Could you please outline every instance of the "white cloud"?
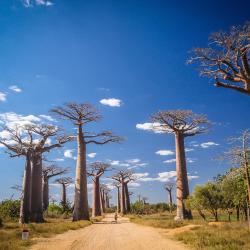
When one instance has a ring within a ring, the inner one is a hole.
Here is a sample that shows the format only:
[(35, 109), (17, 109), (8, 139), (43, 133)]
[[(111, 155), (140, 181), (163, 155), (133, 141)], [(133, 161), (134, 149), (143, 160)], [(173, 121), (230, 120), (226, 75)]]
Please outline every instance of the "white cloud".
[(64, 157), (76, 160), (76, 156), (75, 158), (73, 154), (74, 150), (72, 149), (68, 149), (64, 151)]
[(199, 176), (195, 175), (197, 176), (188, 176), (188, 180), (191, 180), (199, 178)]
[(176, 159), (172, 158), (174, 159), (165, 160), (164, 163), (172, 163), (176, 162)]
[(187, 158), (187, 162), (190, 163), (194, 163), (195, 161), (195, 160), (191, 158)]
[(22, 92), (22, 89), (20, 88), (16, 85), (13, 85), (8, 88), (13, 91), (18, 93)]
[(146, 177), (150, 174), (146, 172), (147, 173), (134, 173), (133, 176), (139, 180), (143, 181), (143, 177), (144, 179)]
[[(148, 177), (148, 173), (138, 173), (136, 174), (142, 177), (137, 180), (137, 181), (148, 182), (153, 181), (166, 182), (176, 180), (176, 175), (177, 177), (176, 171), (170, 171), (166, 172), (160, 172), (157, 177)], [(191, 176), (188, 174), (189, 181), (190, 180), (199, 178), (199, 176)]]
[(114, 161), (110, 161), (110, 164), (113, 166), (128, 167), (131, 165), (128, 163), (121, 162), (117, 160), (112, 160)]
[(212, 146), (216, 146), (220, 145), (214, 142), (210, 141), (208, 142), (202, 143), (199, 145), (203, 148), (208, 148)]
[(40, 115), (38, 116), (49, 121), (53, 122), (56, 120), (51, 117), (52, 116), (47, 115)]
[(28, 8), (31, 7), (35, 6), (33, 5), (42, 6), (50, 6), (54, 5), (53, 2), (44, 0), (22, 0), (23, 5)]
[(172, 133), (172, 130), (169, 129), (165, 127), (165, 129), (160, 123), (154, 122), (156, 123), (152, 123), (146, 122), (148, 123), (144, 123), (140, 124), (141, 123), (136, 124), (136, 128), (141, 130), (154, 132), (155, 133), (160, 133), (158, 134), (165, 133)]
[(95, 158), (97, 154), (98, 153), (89, 153), (87, 156), (90, 158)]
[(127, 185), (130, 187), (137, 187), (141, 186), (140, 183), (135, 182), (131, 182)]
[(63, 162), (65, 160), (62, 158), (55, 158), (57, 159), (53, 159), (53, 161), (59, 162)]
[(18, 126), (31, 125), (35, 123), (35, 122), (39, 122), (42, 120), (38, 117), (33, 115), (29, 115), (25, 116), (17, 114), (13, 112), (8, 112), (6, 113), (1, 113), (0, 116), (0, 120), (7, 126), (13, 128), (14, 126)]
[(155, 153), (162, 156), (168, 156), (176, 154), (172, 151), (170, 150), (169, 150), (160, 150), (156, 152)]
[(185, 152), (190, 152), (195, 150), (192, 148), (185, 148)]
[(6, 94), (2, 92), (0, 92), (0, 102), (2, 102), (6, 101)]
[(140, 162), (142, 160), (138, 159), (131, 159), (126, 161), (131, 164), (136, 164)]
[(107, 106), (114, 107), (120, 107), (122, 103), (123, 102), (119, 99), (114, 98), (110, 98), (108, 99), (104, 99), (100, 100), (100, 103)]

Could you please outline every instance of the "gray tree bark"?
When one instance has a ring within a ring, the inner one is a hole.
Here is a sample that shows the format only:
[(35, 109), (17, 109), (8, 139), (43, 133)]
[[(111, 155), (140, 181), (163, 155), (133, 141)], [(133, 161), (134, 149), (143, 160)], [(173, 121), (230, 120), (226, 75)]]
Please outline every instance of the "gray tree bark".
[(175, 218), (177, 220), (187, 219), (191, 219), (192, 217), (191, 211), (186, 209), (185, 210), (184, 201), (188, 197), (189, 193), (188, 178), (187, 174), (186, 161), (185, 153), (184, 140), (184, 135), (180, 133), (176, 133), (175, 135), (176, 151), (176, 169), (177, 175), (176, 186), (177, 206), (177, 214)]
[(30, 204), (31, 182), (31, 157), (29, 153), (27, 153), (26, 157), (26, 161), (24, 173), (23, 178), (23, 191), (20, 209), (20, 215), (19, 222), (23, 224), (29, 223), (30, 211)]
[(82, 125), (78, 125), (77, 141), (78, 147), (78, 152), (76, 168), (75, 192), (74, 208), (73, 215), (73, 221), (84, 220), (89, 220), (88, 201), (87, 184), (86, 163), (86, 144), (83, 138), (83, 136)]
[(38, 153), (33, 156), (32, 160), (31, 175), (32, 176), (31, 181), (31, 189), (30, 210), (30, 221), (33, 222), (39, 223), (44, 222), (43, 213), (43, 200), (42, 179), (42, 157), (40, 153)]

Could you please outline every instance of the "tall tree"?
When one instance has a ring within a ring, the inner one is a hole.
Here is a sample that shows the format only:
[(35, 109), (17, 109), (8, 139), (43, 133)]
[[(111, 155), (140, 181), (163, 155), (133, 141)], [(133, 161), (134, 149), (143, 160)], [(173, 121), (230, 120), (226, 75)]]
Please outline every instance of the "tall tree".
[(47, 166), (43, 166), (42, 170), (43, 178), (43, 209), (46, 210), (47, 210), (49, 203), (49, 180), (54, 177), (60, 175), (67, 173), (69, 169), (67, 168), (62, 168), (57, 166), (53, 164), (54, 165)]
[[(55, 126), (47, 125), (34, 124), (21, 127), (9, 128), (5, 128), (4, 130), (8, 135), (8, 139), (0, 139), (0, 143), (4, 145), (9, 151), (10, 157), (26, 156), (26, 161), (23, 179), (23, 195), (21, 203), (20, 218), (20, 223), (26, 223), (30, 220), (32, 222), (43, 222), (43, 212), (42, 189), (42, 155), (46, 152), (48, 152), (54, 148), (60, 147), (72, 138), (65, 136), (58, 136), (59, 129)], [(50, 140), (57, 136), (54, 143)]]
[(249, 207), (250, 205), (250, 132), (249, 130), (245, 130), (239, 137), (231, 138), (231, 142), (232, 141), (236, 144), (227, 154), (232, 158), (233, 162), (240, 166), (244, 173), (246, 185), (247, 187), (248, 201)]
[(172, 213), (173, 204), (172, 197), (172, 191), (174, 187), (174, 183), (169, 182), (165, 184), (164, 187), (167, 192), (168, 192), (169, 200), (169, 205), (170, 213)]
[(231, 27), (230, 31), (226, 32), (222, 31), (213, 33), (209, 39), (209, 46), (205, 48), (194, 48), (192, 57), (187, 61), (190, 63), (197, 63), (200, 67), (200, 74), (214, 79), (214, 83), (216, 87), (221, 87), (231, 89), (245, 94), (250, 95), (250, 22), (248, 22), (242, 26), (235, 26)]
[(86, 124), (100, 120), (101, 116), (95, 108), (89, 104), (68, 103), (62, 107), (59, 107), (51, 110), (51, 112), (61, 118), (66, 120), (70, 120), (77, 128), (77, 143), (78, 153), (76, 167), (75, 190), (74, 208), (73, 215), (73, 221), (84, 220), (89, 220), (88, 201), (87, 187), (86, 156), (86, 148), (88, 144), (92, 144), (101, 145), (106, 144), (112, 142), (120, 142), (121, 138), (117, 136), (113, 135), (112, 131), (106, 131), (99, 133), (91, 133), (86, 131), (85, 128)]
[(100, 186), (100, 177), (107, 171), (111, 164), (99, 162), (95, 162), (91, 164), (90, 164), (87, 172), (88, 176), (91, 176), (93, 181), (93, 200), (92, 213), (92, 217), (101, 216), (102, 212), (101, 209), (101, 205)]
[(120, 205), (121, 201), (120, 196), (120, 185), (122, 185), (118, 182), (114, 182), (113, 185), (114, 186), (117, 188), (117, 212), (120, 213)]
[(185, 146), (184, 141), (186, 137), (194, 136), (208, 131), (210, 124), (206, 117), (206, 116), (193, 113), (191, 110), (171, 110), (167, 111), (161, 111), (153, 115), (152, 118), (154, 129), (162, 133), (170, 133), (175, 135), (176, 155), (176, 165), (177, 179), (176, 183), (177, 193), (177, 214), (175, 218), (177, 220), (185, 219), (186, 218), (191, 219), (192, 215), (190, 210), (185, 209), (184, 200), (188, 197), (189, 193), (189, 189), (187, 171), (186, 165)]
[(119, 170), (116, 174), (111, 177), (114, 180), (120, 183), (120, 210), (122, 214), (127, 214), (125, 213), (130, 212), (130, 200), (129, 195), (128, 186), (127, 186), (130, 181), (135, 180), (135, 177), (133, 171), (127, 170)]
[(66, 189), (72, 182), (73, 184), (73, 179), (70, 177), (62, 177), (57, 179), (56, 178), (55, 183), (61, 184), (59, 185), (62, 185), (62, 189), (61, 204), (63, 208), (63, 212), (65, 212), (67, 208), (67, 201), (68, 203)]

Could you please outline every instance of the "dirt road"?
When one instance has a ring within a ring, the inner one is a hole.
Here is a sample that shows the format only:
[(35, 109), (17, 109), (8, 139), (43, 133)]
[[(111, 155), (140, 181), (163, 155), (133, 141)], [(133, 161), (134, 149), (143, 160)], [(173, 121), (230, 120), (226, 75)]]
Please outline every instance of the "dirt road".
[(113, 222), (113, 215), (109, 215), (102, 221), (104, 222), (97, 223), (83, 229), (67, 232), (48, 239), (40, 239), (38, 243), (31, 248), (33, 250), (101, 250), (188, 250), (185, 246), (180, 243), (164, 237), (163, 230), (159, 230), (154, 228), (142, 226), (132, 223), (131, 224), (127, 218), (119, 218), (117, 224)]

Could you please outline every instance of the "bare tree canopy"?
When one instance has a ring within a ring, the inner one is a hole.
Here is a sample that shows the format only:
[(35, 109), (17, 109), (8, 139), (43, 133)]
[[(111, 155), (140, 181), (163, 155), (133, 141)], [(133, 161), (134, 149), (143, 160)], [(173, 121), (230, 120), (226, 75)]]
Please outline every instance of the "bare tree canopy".
[(50, 178), (57, 176), (58, 175), (64, 174), (69, 172), (69, 168), (64, 168), (56, 166), (58, 165), (53, 164), (49, 166), (43, 166), (42, 172), (43, 170), (43, 176), (47, 176), (45, 177)]
[(230, 31), (226, 32), (222, 31), (211, 34), (210, 39), (209, 46), (205, 48), (194, 48), (192, 57), (188, 61), (188, 63), (195, 63), (199, 65), (201, 75), (214, 79), (214, 84), (218, 87), (222, 87), (235, 90), (245, 94), (250, 95), (250, 26), (250, 22), (248, 22), (244, 25), (240, 26), (235, 26), (231, 27)]
[(78, 155), (76, 165), (76, 174), (74, 206), (73, 217), (73, 221), (76, 221), (84, 219), (89, 220), (88, 198), (87, 189), (87, 171), (86, 152), (88, 144), (92, 144), (103, 145), (112, 142), (120, 142), (122, 138), (113, 134), (111, 131), (105, 131), (98, 133), (93, 133), (86, 130), (85, 126), (87, 123), (99, 121), (101, 117), (99, 113), (92, 105), (83, 103), (78, 104), (76, 103), (67, 103), (62, 107), (58, 107), (50, 111), (58, 117), (65, 120), (70, 120), (77, 128), (77, 141)]
[(175, 183), (169, 182), (167, 183), (165, 183), (164, 188), (169, 192), (171, 192), (175, 185), (173, 184)]
[(203, 133), (207, 132), (210, 127), (210, 123), (206, 116), (202, 114), (196, 114), (194, 113), (190, 110), (169, 110), (167, 111), (160, 111), (155, 114), (151, 116), (151, 118), (154, 123), (154, 129), (160, 132), (165, 133), (177, 133), (175, 132), (182, 133), (185, 137), (188, 136), (194, 136), (194, 135)]
[(110, 164), (108, 163), (98, 162), (94, 162), (90, 164), (87, 170), (88, 177), (89, 176), (91, 176), (95, 178), (95, 177), (99, 177), (106, 171), (110, 168)]
[(61, 184), (67, 186), (73, 183), (74, 182), (72, 178), (70, 177), (62, 177), (57, 179), (53, 182), (56, 183)]
[(76, 103), (68, 103), (63, 106), (64, 107), (59, 107), (52, 109), (51, 108), (51, 112), (59, 118), (72, 121), (75, 125), (82, 125), (90, 122), (97, 121), (101, 119), (101, 117), (99, 113), (92, 105), (84, 103), (80, 104)]

